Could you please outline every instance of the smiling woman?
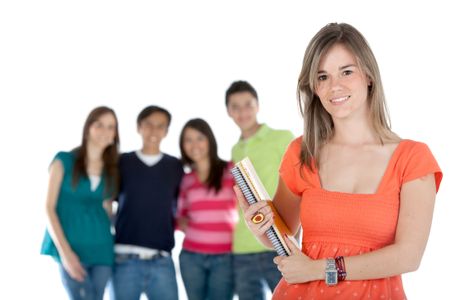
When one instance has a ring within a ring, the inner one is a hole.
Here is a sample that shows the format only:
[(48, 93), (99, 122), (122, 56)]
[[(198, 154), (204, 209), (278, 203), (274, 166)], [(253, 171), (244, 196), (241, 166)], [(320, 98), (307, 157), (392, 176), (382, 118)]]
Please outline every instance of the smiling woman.
[(117, 119), (113, 110), (107, 107), (96, 107), (89, 115), (84, 125), (82, 142), (81, 146), (70, 152), (59, 152), (55, 157), (50, 167), (50, 175), (46, 206), (48, 221), (48, 228), (43, 241), (41, 253), (52, 256), (58, 263), (63, 284), (68, 294), (70, 299), (103, 299), (104, 289), (111, 275), (113, 260), (113, 239), (110, 229), (111, 200), (117, 192), (118, 175), (117, 166), (119, 140)]
[(180, 269), (187, 295), (189, 299), (206, 299), (231, 300), (233, 296), (233, 267), (231, 255), (233, 232), (237, 220), (236, 201), (233, 190), (234, 182), (230, 172), (232, 164), (220, 159), (216, 140), (211, 128), (205, 120), (196, 118), (189, 120), (182, 129), (179, 142), (182, 160), (187, 167), (191, 168), (191, 172), (184, 175), (180, 187), (177, 222), (179, 227), (185, 234), (182, 250), (180, 256)]
[[(283, 277), (275, 290), (273, 299), (364, 299), (369, 298), (402, 300), (406, 298), (400, 274), (417, 270), (421, 260), (429, 235), (435, 199), (443, 174), (426, 144), (409, 140), (401, 140), (390, 128), (384, 102), (384, 96), (377, 64), (372, 52), (364, 38), (354, 27), (344, 23), (333, 23), (325, 26), (314, 36), (306, 50), (298, 85), (299, 99), (304, 117), (304, 136), (293, 141), (287, 149), (279, 170), (279, 186), (272, 202), (292, 232), (298, 232), (303, 228), (302, 246), (301, 251), (290, 239), (285, 239), (292, 253), (289, 257), (278, 256), (275, 261)], [(272, 246), (264, 233), (273, 225), (273, 220), (262, 225), (253, 223), (251, 219), (256, 212), (269, 207), (264, 201), (248, 206), (240, 192), (238, 198), (244, 210), (247, 225), (264, 245)]]

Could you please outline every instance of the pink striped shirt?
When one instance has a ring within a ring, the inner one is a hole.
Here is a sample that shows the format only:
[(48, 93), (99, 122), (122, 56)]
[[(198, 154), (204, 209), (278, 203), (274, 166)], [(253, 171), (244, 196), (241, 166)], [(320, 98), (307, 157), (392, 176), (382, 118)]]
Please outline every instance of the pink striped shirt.
[(236, 198), (233, 189), (234, 181), (230, 171), (233, 165), (230, 162), (224, 171), (221, 189), (216, 193), (214, 188), (209, 189), (206, 185), (199, 180), (195, 171), (184, 175), (181, 183), (180, 194), (178, 201), (178, 217), (187, 217), (188, 221), (185, 233), (185, 238), (183, 244), (183, 249), (194, 252), (202, 253), (215, 254), (226, 253), (231, 252), (232, 246), (232, 237), (235, 224), (238, 218), (236, 207)]

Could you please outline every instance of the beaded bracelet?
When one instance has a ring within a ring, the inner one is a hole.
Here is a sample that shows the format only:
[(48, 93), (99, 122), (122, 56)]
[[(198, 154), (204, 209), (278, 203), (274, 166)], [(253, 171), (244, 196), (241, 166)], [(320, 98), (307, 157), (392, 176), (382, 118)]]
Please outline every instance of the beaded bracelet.
[(338, 275), (338, 281), (344, 281), (346, 277), (347, 274), (346, 271), (344, 258), (343, 256), (339, 256), (335, 258), (335, 262)]

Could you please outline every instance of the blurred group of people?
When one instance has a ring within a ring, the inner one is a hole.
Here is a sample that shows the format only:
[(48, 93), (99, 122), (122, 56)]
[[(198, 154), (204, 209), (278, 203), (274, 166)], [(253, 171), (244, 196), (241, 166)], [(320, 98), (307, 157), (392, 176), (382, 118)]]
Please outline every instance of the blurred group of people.
[[(71, 299), (102, 299), (106, 284), (111, 278), (113, 299), (139, 299), (143, 292), (150, 299), (178, 299), (175, 265), (171, 255), (175, 244), (174, 231), (178, 229), (186, 233), (179, 258), (181, 274), (189, 299), (232, 299), (235, 290), (241, 299), (264, 298), (266, 284), (273, 290), (282, 277), (273, 262), (276, 253), (262, 246), (248, 229), (243, 218), (239, 218), (233, 178), (230, 171), (234, 164), (218, 157), (218, 145), (211, 127), (205, 120), (198, 118), (191, 119), (183, 126), (179, 139), (181, 159), (162, 152), (159, 144), (167, 136), (172, 117), (170, 112), (161, 107), (152, 105), (142, 109), (137, 118), (137, 129), (142, 138), (142, 149), (127, 153), (119, 153), (118, 121), (114, 111), (107, 107), (98, 107), (91, 111), (84, 125), (82, 144), (71, 151), (57, 153), (50, 167), (50, 178), (47, 206), (49, 222), (41, 253), (52, 255), (59, 263), (62, 281)], [(226, 93), (226, 110), (241, 130), (239, 141), (233, 148), (232, 159), (237, 162), (248, 155), (262, 171), (261, 176), (269, 191), (273, 193), (276, 187), (277, 169), (286, 148), (294, 136), (288, 130), (275, 130), (257, 121), (259, 103), (257, 92), (249, 82), (237, 81), (232, 83)], [(113, 212), (112, 201), (117, 201), (117, 210)], [(110, 230), (110, 220), (114, 220), (114, 231)]]

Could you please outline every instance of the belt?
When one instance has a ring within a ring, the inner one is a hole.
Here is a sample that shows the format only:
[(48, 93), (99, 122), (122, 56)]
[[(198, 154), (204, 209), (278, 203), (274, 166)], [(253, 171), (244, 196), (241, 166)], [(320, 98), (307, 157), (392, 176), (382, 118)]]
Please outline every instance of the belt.
[(150, 260), (165, 257), (170, 257), (170, 253), (161, 250), (157, 250), (152, 253), (116, 253), (116, 258), (123, 259), (133, 259), (146, 260)]

